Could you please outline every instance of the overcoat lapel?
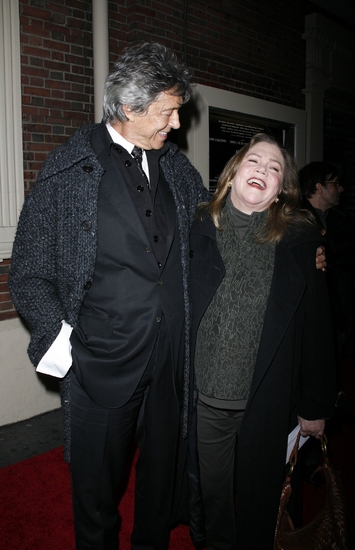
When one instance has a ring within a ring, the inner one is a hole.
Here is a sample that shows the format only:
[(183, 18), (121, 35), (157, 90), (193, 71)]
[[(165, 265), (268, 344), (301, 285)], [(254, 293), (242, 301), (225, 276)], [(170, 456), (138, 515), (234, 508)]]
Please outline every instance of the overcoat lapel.
[(175, 233), (176, 216), (176, 212), (175, 203), (171, 192), (169, 186), (166, 181), (159, 181), (159, 192), (161, 200), (163, 205), (165, 216), (165, 221), (167, 229), (167, 236), (166, 249), (165, 262), (172, 244)]
[(275, 255), (274, 275), (267, 306), (254, 373), (249, 402), (251, 402), (271, 363), (275, 355), (291, 321), (300, 303), (306, 287), (306, 283), (295, 262), (289, 249), (285, 243), (281, 243), (276, 246)]
[[(216, 229), (209, 217), (202, 220), (196, 219), (191, 227), (190, 240), (191, 268), (192, 272), (191, 281), (191, 297), (193, 305), (193, 318), (194, 316), (193, 330), (197, 331), (198, 326), (210, 302), (222, 280), (225, 274), (225, 267), (217, 245), (216, 234)], [(192, 339), (192, 347), (195, 342)]]

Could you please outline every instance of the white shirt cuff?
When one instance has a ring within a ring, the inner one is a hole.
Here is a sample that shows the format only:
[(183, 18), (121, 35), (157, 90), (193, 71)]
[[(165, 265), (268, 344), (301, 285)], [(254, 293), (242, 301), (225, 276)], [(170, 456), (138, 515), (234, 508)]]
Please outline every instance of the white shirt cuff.
[(67, 374), (72, 364), (71, 348), (70, 339), (72, 328), (69, 324), (62, 320), (62, 327), (58, 335), (37, 366), (36, 371), (40, 373), (50, 375), (55, 377), (62, 378)]

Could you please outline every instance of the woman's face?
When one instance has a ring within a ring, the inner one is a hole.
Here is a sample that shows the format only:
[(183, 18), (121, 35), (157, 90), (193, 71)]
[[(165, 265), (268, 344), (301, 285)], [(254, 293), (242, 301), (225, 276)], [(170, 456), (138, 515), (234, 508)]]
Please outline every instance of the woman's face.
[(250, 214), (255, 211), (260, 212), (268, 208), (275, 200), (281, 191), (284, 178), (285, 164), (282, 153), (277, 146), (265, 142), (261, 142), (251, 147), (244, 157), (232, 182), (231, 193), (231, 199), (234, 206), (239, 210), (247, 214)]

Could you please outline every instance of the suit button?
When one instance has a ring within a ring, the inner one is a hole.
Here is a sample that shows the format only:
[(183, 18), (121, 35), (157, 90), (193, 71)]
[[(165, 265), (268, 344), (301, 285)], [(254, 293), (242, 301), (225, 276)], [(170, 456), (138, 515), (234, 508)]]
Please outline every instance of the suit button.
[(156, 244), (159, 240), (159, 238), (156, 234), (153, 238), (154, 242), (156, 242)]
[(146, 209), (145, 214), (147, 217), (151, 217), (152, 215), (152, 211), (151, 210), (147, 210)]
[(153, 252), (152, 251), (151, 248), (147, 246), (146, 248), (146, 252), (149, 253)]
[(156, 319), (157, 324), (158, 323), (161, 322), (161, 318), (159, 315)]
[(157, 263), (159, 268), (161, 268), (162, 265), (161, 262), (158, 261)]
[(90, 280), (88, 281), (84, 284), (84, 290), (89, 290), (92, 284), (92, 283)]
[(128, 160), (125, 161), (125, 166), (128, 167), (129, 167), (133, 164)]
[(81, 226), (83, 230), (88, 231), (91, 229), (92, 225), (90, 221), (86, 220), (82, 222)]
[(84, 165), (82, 168), (84, 172), (85, 172), (89, 173), (93, 171), (95, 169), (92, 166), (88, 165)]
[(162, 286), (163, 285), (163, 281), (161, 280), (159, 280), (158, 283), (159, 286)]
[(138, 186), (137, 187), (137, 191), (139, 192), (143, 192), (144, 191), (144, 187), (140, 185)]

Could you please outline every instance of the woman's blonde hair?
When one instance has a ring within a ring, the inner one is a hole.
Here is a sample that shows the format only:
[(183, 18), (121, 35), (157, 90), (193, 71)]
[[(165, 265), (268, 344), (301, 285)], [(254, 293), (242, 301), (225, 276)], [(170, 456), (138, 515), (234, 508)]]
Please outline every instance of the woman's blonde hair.
[(264, 142), (274, 145), (279, 149), (283, 157), (285, 165), (282, 189), (278, 197), (278, 201), (271, 204), (268, 209), (268, 215), (265, 223), (256, 236), (257, 243), (278, 243), (282, 238), (286, 229), (289, 224), (303, 223), (307, 222), (312, 223), (311, 217), (299, 209), (300, 197), (300, 191), (297, 167), (296, 163), (293, 157), (287, 150), (280, 146), (273, 137), (263, 133), (255, 134), (251, 139), (250, 142), (245, 145), (228, 161), (219, 178), (216, 190), (209, 203), (204, 203), (200, 205), (200, 210), (208, 212), (217, 228), (221, 230), (220, 221), (223, 207), (225, 203), (225, 199), (230, 189), (229, 183), (235, 176), (242, 161), (247, 153), (254, 145)]

